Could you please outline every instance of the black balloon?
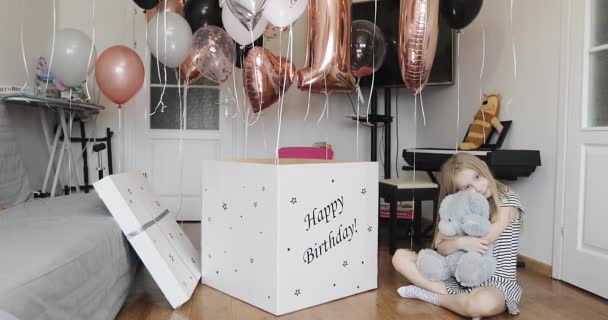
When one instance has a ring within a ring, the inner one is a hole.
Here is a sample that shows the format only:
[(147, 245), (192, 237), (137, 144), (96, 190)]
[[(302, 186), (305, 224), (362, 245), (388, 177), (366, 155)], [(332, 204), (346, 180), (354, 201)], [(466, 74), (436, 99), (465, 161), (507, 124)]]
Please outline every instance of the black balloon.
[(221, 18), (221, 10), (218, 0), (187, 0), (185, 4), (184, 13), (184, 17), (188, 22), (194, 33), (200, 28), (206, 25), (213, 25), (222, 28), (223, 26)]
[(471, 23), (476, 17), (480, 11), (482, 6), (483, 0), (441, 0), (440, 5), (440, 10), (447, 23), (451, 28), (459, 30), (462, 29)]
[(151, 9), (155, 7), (159, 4), (160, 0), (133, 0), (139, 7), (145, 10), (147, 10)]
[(263, 47), (263, 36), (260, 36), (258, 39), (251, 44), (250, 44), (243, 46), (239, 45), (241, 44), (236, 43), (236, 53), (235, 66), (239, 68), (242, 68), (242, 63), (245, 58), (247, 55), (250, 49), (252, 49), (254, 46)]

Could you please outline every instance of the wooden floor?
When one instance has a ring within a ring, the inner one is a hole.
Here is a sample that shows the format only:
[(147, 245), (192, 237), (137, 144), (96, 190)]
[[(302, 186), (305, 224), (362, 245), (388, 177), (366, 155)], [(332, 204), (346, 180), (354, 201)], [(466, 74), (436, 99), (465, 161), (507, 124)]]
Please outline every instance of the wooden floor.
[[(397, 288), (408, 283), (392, 269), (390, 256), (385, 243), (381, 243), (379, 254), (379, 276), (378, 289), (306, 309), (279, 317), (275, 316), (209, 287), (199, 284), (190, 300), (180, 308), (173, 310), (168, 303), (146, 270), (142, 266), (127, 302), (116, 319), (138, 319), (145, 320), (168, 319), (172, 320), (203, 319), (217, 320), (228, 319), (340, 319), (351, 320), (364, 319), (368, 320), (415, 319), (464, 319), (459, 316), (442, 308), (416, 300), (400, 298), (396, 293)], [(493, 318), (495, 319), (550, 319), (554, 320), (569, 319), (608, 319), (608, 301), (588, 293), (565, 283), (544, 277), (524, 269), (518, 269), (519, 281), (525, 292), (520, 306), (521, 314), (516, 318), (505, 314)], [(191, 237), (195, 245), (201, 243), (195, 229), (199, 226), (195, 224), (183, 227)], [(409, 241), (401, 246), (409, 248)]]

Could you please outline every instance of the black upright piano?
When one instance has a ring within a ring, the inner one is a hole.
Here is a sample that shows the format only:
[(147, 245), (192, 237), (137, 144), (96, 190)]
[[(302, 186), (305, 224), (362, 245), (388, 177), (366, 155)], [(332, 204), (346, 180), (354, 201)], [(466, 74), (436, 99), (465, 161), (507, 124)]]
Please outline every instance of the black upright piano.
[(506, 180), (515, 180), (520, 177), (527, 177), (531, 175), (541, 163), (540, 154), (540, 150), (522, 150), (500, 149), (511, 124), (511, 121), (502, 121), (504, 128), (495, 144), (486, 144), (477, 150), (466, 151), (450, 149), (428, 148), (403, 149), (403, 158), (410, 166), (404, 169), (413, 169), (414, 165), (416, 170), (427, 171), (433, 177), (432, 172), (438, 172), (445, 161), (456, 152), (468, 152), (482, 159), (489, 167), (497, 179)]
[[(504, 149), (498, 150), (482, 150), (478, 149), (473, 151), (464, 151), (460, 150), (457, 152), (465, 152), (473, 154), (483, 160), (489, 167), (497, 179), (508, 180), (515, 180), (520, 177), (529, 177), (541, 163), (539, 150), (508, 150)], [(405, 161), (417, 170), (432, 172), (440, 171), (442, 164), (452, 155), (456, 152), (454, 149), (421, 148), (415, 149), (407, 149), (403, 150), (403, 157)]]

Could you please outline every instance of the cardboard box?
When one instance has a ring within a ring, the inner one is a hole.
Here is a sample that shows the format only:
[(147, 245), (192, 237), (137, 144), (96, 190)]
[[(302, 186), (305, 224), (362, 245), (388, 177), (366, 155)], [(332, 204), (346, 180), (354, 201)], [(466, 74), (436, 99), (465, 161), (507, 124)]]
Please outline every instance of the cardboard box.
[(107, 176), (94, 184), (95, 189), (108, 208), (112, 215), (161, 290), (173, 308), (178, 307), (189, 300), (200, 278), (200, 258), (199, 254), (175, 220), (172, 219), (168, 209), (160, 203), (158, 196), (154, 194), (150, 185), (142, 174), (133, 172)]
[(245, 161), (205, 161), (203, 165), (202, 188), (202, 282), (221, 291), (276, 315), (283, 314), (377, 288), (378, 210), (378, 168), (375, 162), (352, 162), (282, 159), (278, 166), (273, 160)]

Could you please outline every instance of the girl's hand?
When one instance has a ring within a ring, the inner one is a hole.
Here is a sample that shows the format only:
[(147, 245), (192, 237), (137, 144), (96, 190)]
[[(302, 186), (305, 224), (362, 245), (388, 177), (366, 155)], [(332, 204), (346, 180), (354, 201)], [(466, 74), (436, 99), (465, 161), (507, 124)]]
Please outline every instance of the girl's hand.
[(459, 238), (459, 249), (469, 252), (475, 252), (479, 253), (483, 255), (489, 248), (489, 241), (485, 239), (475, 237), (466, 236)]

